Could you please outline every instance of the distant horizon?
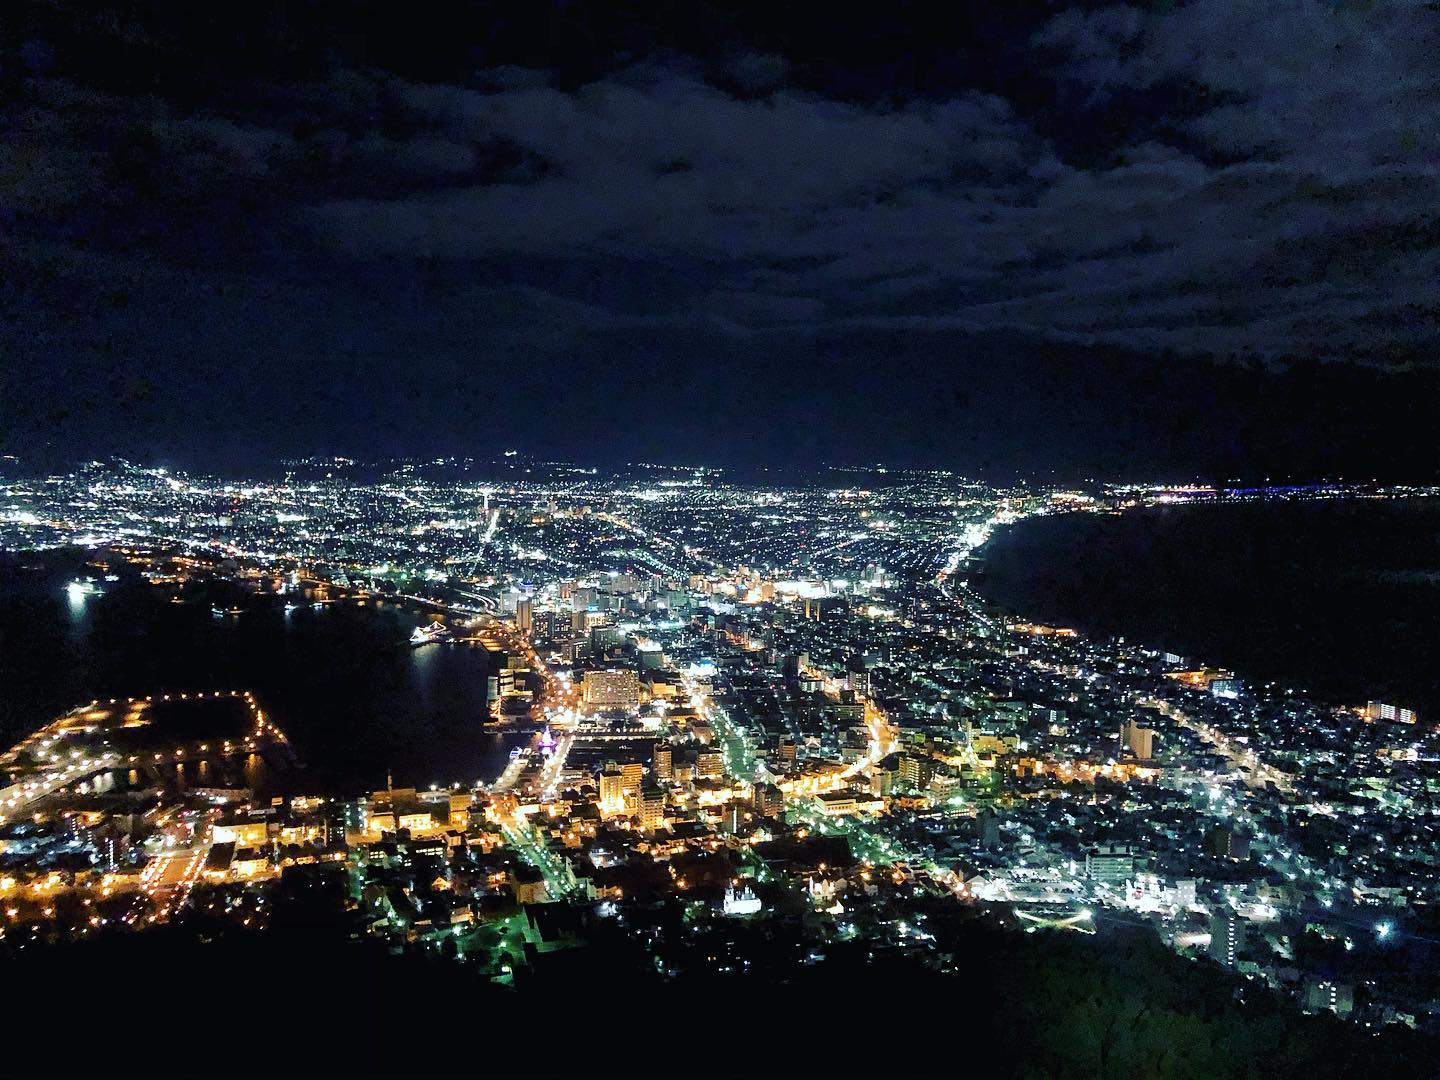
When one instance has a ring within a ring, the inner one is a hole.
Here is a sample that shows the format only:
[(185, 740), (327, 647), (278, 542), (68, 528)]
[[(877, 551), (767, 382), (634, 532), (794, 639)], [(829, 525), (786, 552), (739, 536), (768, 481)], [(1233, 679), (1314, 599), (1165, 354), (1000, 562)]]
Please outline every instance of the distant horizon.
[(479, 466), (504, 466), (508, 458), (534, 467), (566, 467), (585, 474), (613, 476), (629, 470), (669, 470), (682, 473), (700, 472), (750, 480), (769, 473), (782, 478), (828, 473), (853, 473), (948, 477), (957, 481), (987, 484), (1019, 483), (1031, 486), (1196, 488), (1272, 490), (1335, 487), (1440, 488), (1440, 472), (1431, 479), (1333, 475), (1208, 476), (1202, 473), (1140, 476), (1079, 475), (1016, 469), (1008, 475), (927, 464), (822, 460), (775, 465), (744, 463), (622, 460), (608, 462), (570, 457), (543, 457), (523, 451), (498, 451), (491, 454), (387, 454), (368, 456), (354, 452), (315, 453), (298, 456), (287, 455), (254, 461), (250, 465), (187, 463), (170, 456), (146, 460), (118, 452), (61, 459), (42, 459), (38, 464), (24, 454), (0, 453), (0, 479), (4, 479), (7, 464), (20, 470), (19, 476), (63, 475), (88, 466), (127, 466), (149, 470), (158, 469), (218, 479), (252, 479), (298, 468), (321, 468), (329, 458), (341, 466), (373, 470), (414, 466), (444, 468)]

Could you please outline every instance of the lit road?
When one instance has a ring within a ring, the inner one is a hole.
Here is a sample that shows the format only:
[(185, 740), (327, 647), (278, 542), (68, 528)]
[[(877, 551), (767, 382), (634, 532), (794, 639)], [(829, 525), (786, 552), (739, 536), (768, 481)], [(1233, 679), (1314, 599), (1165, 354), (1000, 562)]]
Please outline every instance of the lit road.
[(521, 814), (512, 821), (502, 825), (502, 830), (508, 843), (512, 846), (523, 861), (540, 872), (544, 880), (550, 899), (562, 899), (577, 892), (577, 882), (567, 861), (551, 851), (533, 827)]
[(733, 722), (726, 711), (713, 703), (702, 687), (693, 678), (686, 676), (683, 683), (691, 705), (701, 717), (709, 723), (719, 739), (725, 755), (725, 768), (727, 775), (749, 782), (754, 782), (757, 770), (757, 763), (745, 732)]
[[(594, 515), (599, 519), (606, 521), (629, 532), (636, 537), (649, 542), (667, 545), (687, 557), (708, 565), (713, 569), (722, 569), (722, 563), (701, 554), (697, 551), (667, 537), (655, 535), (612, 512), (605, 512)], [(681, 576), (677, 570), (676, 576)]]
[(1156, 698), (1141, 698), (1137, 703), (1143, 706), (1152, 707), (1181, 726), (1190, 730), (1228, 759), (1246, 778), (1251, 785), (1258, 787), (1269, 781), (1282, 791), (1292, 791), (1293, 782), (1290, 776), (1264, 763), (1252, 748), (1239, 746), (1226, 734), (1213, 726), (1197, 720), (1172, 703)]
[(557, 741), (552, 753), (543, 766), (538, 783), (540, 796), (545, 799), (553, 798), (558, 788), (568, 756), (576, 738), (572, 733), (564, 733)]
[(879, 866), (901, 863), (925, 870), (933, 880), (943, 885), (957, 896), (962, 895), (961, 884), (952, 871), (909, 851), (889, 837), (882, 834), (876, 825), (852, 816), (831, 817), (822, 813), (812, 799), (794, 799), (790, 806), (790, 816), (795, 820), (803, 822), (822, 835), (842, 836), (846, 838), (853, 853), (863, 861)]
[(201, 873), (208, 850), (208, 844), (201, 844), (193, 848), (180, 850), (158, 856), (147, 865), (141, 876), (141, 889), (155, 901), (155, 912), (150, 921), (165, 921), (181, 908)]

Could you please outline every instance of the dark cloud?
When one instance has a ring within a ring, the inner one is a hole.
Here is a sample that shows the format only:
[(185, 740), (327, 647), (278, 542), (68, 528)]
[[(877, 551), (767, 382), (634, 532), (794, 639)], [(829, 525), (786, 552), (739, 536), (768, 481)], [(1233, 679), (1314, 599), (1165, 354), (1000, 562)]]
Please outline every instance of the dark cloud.
[[(443, 18), (397, 21), (378, 5), (262, 5), (203, 18), (160, 4), (118, 6), (22, 2), (1, 51), (0, 268), (8, 298), (0, 342), (12, 358), (4, 403), (23, 438), (37, 438), (51, 418), (74, 444), (80, 416), (107, 432), (95, 401), (122, 400), (152, 419), (181, 408), (174, 386), (213, 404), (207, 384), (239, 379), (247, 409), (265, 410), (307, 370), (317, 400), (355, 409), (358, 371), (384, 384), (388, 364), (440, 372), (430, 389), (407, 370), (391, 377), (426, 414), (522, 372), (577, 397), (574, 413), (614, 414), (638, 380), (593, 380), (587, 356), (677, 352), (659, 371), (686, 384), (692, 402), (727, 358), (794, 356), (819, 394), (854, 395), (857, 380), (832, 382), (834, 341), (863, 341), (882, 370), (890, 353), (956, 356), (973, 340), (1002, 376), (1011, 349), (1069, 349), (1090, 364), (1106, 351), (1192, 372), (1237, 359), (1313, 373), (1335, 363), (1404, 370), (1432, 368), (1440, 338), (1434, 193), (1439, 158), (1436, 12), (1420, 4), (1353, 4), (958, 5), (943, 15), (906, 7), (856, 23), (832, 8), (798, 6), (764, 19), (698, 5), (682, 20), (576, 10), (569, 5), (449, 5)], [(963, 448), (920, 431), (936, 419), (895, 414), (888, 444), (943, 457)], [(746, 402), (712, 407), (714, 424), (755, 416)], [(672, 423), (704, 426), (692, 413), (671, 411)], [(140, 378), (153, 392), (113, 396)], [(1028, 392), (987, 379), (989, 394)]]

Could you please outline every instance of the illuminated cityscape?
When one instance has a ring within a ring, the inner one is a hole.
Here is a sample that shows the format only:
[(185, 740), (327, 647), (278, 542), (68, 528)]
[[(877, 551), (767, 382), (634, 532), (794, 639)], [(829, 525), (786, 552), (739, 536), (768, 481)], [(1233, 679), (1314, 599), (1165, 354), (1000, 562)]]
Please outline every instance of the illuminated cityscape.
[(981, 1077), (1009, 1080), (1305, 1080), (1440, 1074), (1440, 251), (1439, 4), (1388, 0), (983, 0), (891, 4), (458, 0), (404, 7), (365, 0), (7, 0), (0, 12), (0, 971), (0, 1076)]
[[(310, 785), (293, 769), (305, 732), (283, 732), (248, 687), (217, 687), (81, 702), (4, 754), (2, 948), (12, 953), (113, 928), (144, 929), (202, 911), (260, 929), (285, 883), (327, 880), (335, 891), (334, 917), (394, 949), (442, 953), (497, 984), (522, 988), (550, 959), (624, 923), (645, 941), (661, 978), (685, 974), (698, 938), (725, 950), (720, 972), (756, 963), (726, 927), (805, 918), (795, 947), (817, 958), (839, 941), (953, 964), (927, 922), (960, 914), (1019, 931), (1101, 936), (1145, 928), (1178, 955), (1234, 972), (1238, 993), (1264, 989), (1369, 1026), (1428, 1024), (1428, 1001), (1405, 975), (1339, 978), (1315, 959), (1328, 944), (1361, 956), (1399, 947), (1440, 888), (1432, 855), (1436, 724), (1393, 702), (1330, 703), (1133, 643), (1100, 640), (998, 611), (970, 588), (967, 571), (996, 527), (1059, 511), (1105, 514), (1175, 502), (1424, 497), (1425, 489), (1244, 490), (1117, 487), (1093, 492), (990, 486), (937, 471), (842, 469), (785, 487), (732, 482), (715, 470), (636, 465), (617, 475), (510, 455), (492, 463), (444, 460), (365, 467), (344, 459), (290, 462), (277, 482), (232, 483), (114, 461), (0, 487), (3, 547), (41, 561), (45, 551), (83, 551), (79, 572), (62, 586), (66, 606), (83, 608), (126, 586), (193, 607), (221, 582), (239, 599), (207, 611), (216, 623), (336, 618), (344, 608), (399, 612), (395, 650), (476, 650), (485, 658), (486, 708), (464, 719), (464, 739), (507, 737), (511, 751), (491, 775), (434, 774), (359, 790)], [(678, 901), (684, 921), (668, 931), (652, 914)]]

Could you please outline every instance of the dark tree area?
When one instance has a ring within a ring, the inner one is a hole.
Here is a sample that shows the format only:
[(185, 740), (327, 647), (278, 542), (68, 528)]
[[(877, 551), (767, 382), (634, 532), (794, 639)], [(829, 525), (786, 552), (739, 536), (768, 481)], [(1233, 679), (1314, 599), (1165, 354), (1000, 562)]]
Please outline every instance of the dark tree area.
[(685, 941), (685, 955), (701, 956), (712, 947), (756, 958), (747, 976), (717, 975), (697, 964), (669, 982), (654, 975), (653, 955), (618, 928), (593, 934), (588, 946), (537, 957), (516, 990), (494, 986), (451, 958), (357, 942), (324, 903), (281, 894), (271, 930), (253, 934), (195, 920), (142, 935), (119, 935), (80, 945), (29, 951), (9, 964), (10, 985), (26, 987), (13, 1028), (30, 1034), (5, 1049), (4, 1070), (83, 1073), (254, 1072), (255, 1058), (222, 1050), (267, 1030), (293, 1032), (294, 1038), (267, 1040), (266, 1069), (275, 1072), (527, 1074), (752, 1075), (924, 1073), (1005, 1077), (1303, 1078), (1430, 1074), (1437, 1061), (1432, 1041), (1404, 1030), (1374, 1032), (1336, 1019), (1302, 1016), (1293, 1006), (1217, 969), (1178, 958), (1149, 936), (1025, 935), (1003, 930), (939, 904), (927, 916), (944, 962), (882, 952), (859, 942), (830, 946), (825, 960), (810, 964), (766, 964), (798, 931), (799, 921), (775, 921)]

